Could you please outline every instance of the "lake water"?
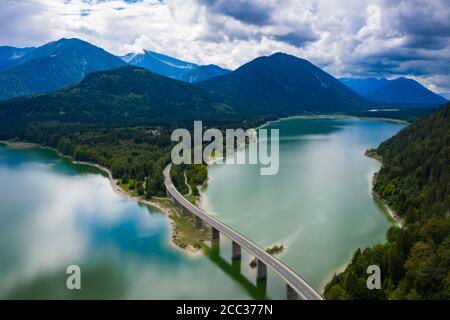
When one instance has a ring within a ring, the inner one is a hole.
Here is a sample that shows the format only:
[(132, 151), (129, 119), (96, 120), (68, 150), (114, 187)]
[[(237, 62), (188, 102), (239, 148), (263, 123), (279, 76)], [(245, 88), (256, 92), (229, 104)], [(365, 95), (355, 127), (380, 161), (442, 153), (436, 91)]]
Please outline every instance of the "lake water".
[[(191, 258), (169, 245), (170, 227), (167, 219), (160, 213), (118, 195), (114, 193), (107, 178), (103, 176), (94, 168), (72, 164), (49, 151), (37, 150), (20, 150), (0, 147), (0, 299), (21, 298), (68, 298), (161, 299), (252, 298), (252, 291), (242, 283), (242, 279), (233, 280), (219, 258), (202, 256)], [(69, 265), (78, 265), (81, 269), (81, 290), (68, 290), (66, 286), (66, 270)]]
[[(211, 250), (192, 258), (169, 244), (170, 225), (165, 217), (153, 209), (138, 204), (114, 193), (107, 179), (95, 168), (73, 164), (50, 151), (39, 149), (12, 149), (0, 146), (0, 299), (29, 298), (203, 299), (207, 298), (230, 299), (262, 298), (266, 294), (271, 298), (284, 298), (284, 284), (270, 271), (268, 283), (255, 283), (255, 271), (248, 267), (252, 257), (244, 253), (241, 265), (231, 264), (230, 242), (222, 238), (220, 251)], [(379, 167), (375, 161), (364, 156), (364, 152), (401, 129), (402, 125), (378, 121), (317, 119), (292, 119), (270, 125), (280, 129), (280, 172), (274, 176), (259, 176), (259, 169), (254, 166), (237, 166), (215, 165), (210, 168), (210, 179), (203, 196), (203, 206), (224, 221), (262, 246), (280, 243), (288, 247), (279, 257), (317, 289), (321, 289), (327, 277), (346, 264), (356, 248), (384, 241), (384, 234), (390, 223), (380, 208), (370, 195), (370, 178)], [(78, 265), (81, 269), (81, 290), (68, 290), (66, 286), (66, 270), (69, 265)]]
[(260, 176), (258, 165), (214, 165), (210, 167), (208, 186), (203, 191), (202, 206), (209, 212), (214, 214), (227, 224), (247, 236), (262, 247), (267, 247), (277, 244), (283, 244), (287, 249), (277, 256), (301, 276), (317, 290), (322, 290), (327, 281), (333, 273), (345, 267), (358, 247), (362, 248), (384, 241), (386, 231), (392, 222), (387, 217), (383, 209), (373, 198), (370, 193), (372, 176), (379, 168), (379, 164), (374, 160), (363, 155), (366, 150), (375, 147), (405, 126), (397, 123), (356, 119), (316, 119), (292, 118), (274, 123), (265, 128), (270, 129), (278, 128), (280, 135), (280, 161), (279, 172), (272, 176)]

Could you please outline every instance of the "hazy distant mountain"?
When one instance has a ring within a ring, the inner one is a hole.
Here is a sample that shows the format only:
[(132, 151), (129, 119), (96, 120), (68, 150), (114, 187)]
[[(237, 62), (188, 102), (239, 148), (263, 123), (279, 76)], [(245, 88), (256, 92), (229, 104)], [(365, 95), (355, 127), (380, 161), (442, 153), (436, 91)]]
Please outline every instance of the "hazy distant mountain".
[(215, 65), (198, 65), (194, 63), (184, 61), (165, 55), (155, 52), (146, 50), (143, 54), (130, 53), (121, 57), (126, 62), (131, 65), (145, 68), (151, 71), (170, 78), (179, 80), (190, 83), (202, 81), (214, 77), (228, 73), (230, 71)]
[(211, 64), (209, 65), (199, 66), (184, 74), (181, 79), (182, 80), (186, 82), (193, 83), (199, 82), (212, 78), (226, 74), (231, 72), (230, 70), (222, 68), (216, 65)]
[(260, 57), (242, 66), (233, 72), (198, 83), (198, 85), (207, 88), (212, 91), (223, 96), (225, 100), (230, 102), (239, 112), (257, 114), (269, 114), (277, 116), (295, 114), (306, 112), (342, 112), (354, 110), (362, 110), (366, 108), (368, 102), (332, 76), (306, 60), (282, 53), (277, 53), (270, 56)]
[(368, 94), (375, 91), (380, 89), (386, 85), (390, 81), (385, 78), (378, 79), (376, 78), (367, 78), (363, 79), (359, 78), (341, 78), (339, 80), (360, 95), (364, 97)]
[(0, 99), (9, 98), (22, 95), (27, 95), (46, 92), (55, 90), (80, 80), (89, 73), (94, 71), (110, 69), (126, 65), (121, 59), (109, 53), (104, 50), (89, 43), (78, 39), (60, 39), (60, 40), (48, 43), (31, 51), (25, 55), (13, 61), (7, 70), (0, 71)]
[(34, 49), (34, 47), (20, 48), (13, 47), (9, 46), (0, 46), (0, 71), (6, 69), (12, 65), (15, 61), (21, 58), (25, 55), (30, 52)]
[(438, 94), (448, 100), (450, 100), (450, 92), (441, 92)]
[(181, 80), (184, 74), (185, 74), (199, 66), (193, 63), (183, 61), (175, 58), (151, 51), (144, 51), (144, 53), (140, 54), (131, 53), (121, 57), (124, 61), (131, 65), (145, 68), (151, 71), (174, 79)]
[(402, 77), (393, 80), (369, 78), (365, 79), (354, 79), (344, 78), (340, 80), (350, 88), (364, 97), (369, 100), (399, 106), (435, 106), (440, 105), (446, 102), (446, 99), (426, 88), (416, 81), (412, 79)]
[(446, 99), (436, 94), (423, 86), (415, 80), (404, 78), (404, 77), (389, 81), (389, 83), (381, 89), (374, 91), (367, 95), (367, 99), (377, 101), (393, 104), (427, 105), (440, 105), (445, 103)]

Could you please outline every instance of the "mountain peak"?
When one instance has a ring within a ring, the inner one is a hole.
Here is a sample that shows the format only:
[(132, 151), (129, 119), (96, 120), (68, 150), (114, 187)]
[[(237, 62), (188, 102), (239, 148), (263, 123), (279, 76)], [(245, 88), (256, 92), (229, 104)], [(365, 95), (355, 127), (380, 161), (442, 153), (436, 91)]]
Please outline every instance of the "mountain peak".
[(56, 42), (76, 42), (89, 43), (81, 39), (77, 38), (68, 38), (62, 37), (64, 38), (61, 38), (55, 41)]
[(44, 46), (48, 45), (49, 46), (55, 46), (61, 45), (65, 46), (70, 45), (76, 45), (89, 46), (96, 47), (96, 46), (88, 42), (78, 38), (62, 38), (55, 41), (52, 41), (48, 43), (45, 45)]
[(272, 59), (278, 59), (293, 60), (305, 62), (312, 64), (308, 60), (292, 55), (287, 53), (281, 52), (276, 52), (268, 56), (267, 57), (267, 58)]
[(428, 89), (418, 82), (416, 80), (404, 77), (400, 77), (398, 78), (387, 82), (386, 85), (379, 89), (368, 94), (367, 98), (371, 100), (393, 104), (427, 106), (434, 106), (442, 104), (447, 100)]
[(276, 52), (268, 56), (270, 57), (274, 57), (278, 56), (282, 57), (285, 56), (283, 57), (293, 56), (283, 52), (278, 51), (280, 52)]
[(445, 99), (431, 91), (415, 80), (407, 77), (401, 77), (390, 80), (383, 78), (378, 79), (376, 78), (342, 78), (341, 81), (350, 88), (367, 99), (380, 103), (397, 106), (417, 106), (421, 107), (434, 106), (445, 103)]
[(126, 65), (122, 60), (106, 51), (87, 42), (76, 38), (63, 38), (56, 41), (50, 42), (40, 47), (36, 48), (16, 59), (10, 64), (7, 70), (3, 72), (0, 78), (0, 99), (8, 98), (20, 95), (26, 95), (51, 91), (61, 88), (69, 84), (79, 81), (90, 72), (115, 68)]
[(231, 73), (202, 82), (201, 85), (224, 94), (232, 99), (232, 104), (240, 107), (242, 112), (260, 113), (262, 112), (280, 116), (314, 111), (318, 112), (359, 110), (368, 103), (332, 76), (306, 60), (280, 52), (257, 58), (245, 64)]

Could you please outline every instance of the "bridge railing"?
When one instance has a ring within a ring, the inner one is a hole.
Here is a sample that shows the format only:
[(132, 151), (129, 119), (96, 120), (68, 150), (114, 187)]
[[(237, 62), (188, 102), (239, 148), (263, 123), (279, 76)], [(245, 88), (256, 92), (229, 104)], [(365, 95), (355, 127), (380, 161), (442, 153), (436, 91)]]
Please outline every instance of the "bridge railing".
[(164, 178), (167, 195), (176, 204), (182, 206), (183, 215), (190, 213), (194, 214), (196, 228), (202, 226), (203, 221), (210, 225), (212, 229), (212, 241), (217, 241), (220, 233), (224, 235), (233, 242), (233, 252), (232, 257), (235, 259), (240, 259), (240, 251), (242, 247), (257, 259), (257, 279), (260, 280), (267, 278), (267, 265), (287, 283), (286, 292), (287, 299), (297, 299), (297, 294), (306, 300), (322, 300), (322, 298), (316, 291), (291, 269), (273, 256), (238, 232), (229, 227), (190, 202), (179, 192), (173, 184), (170, 174), (171, 163), (164, 169)]

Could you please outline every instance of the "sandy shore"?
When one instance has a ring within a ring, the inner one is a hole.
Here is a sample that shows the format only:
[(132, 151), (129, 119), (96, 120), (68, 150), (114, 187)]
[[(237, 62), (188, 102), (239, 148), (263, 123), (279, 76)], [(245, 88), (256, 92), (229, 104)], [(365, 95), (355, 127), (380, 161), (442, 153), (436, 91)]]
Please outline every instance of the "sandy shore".
[[(69, 160), (73, 163), (93, 166), (106, 173), (110, 182), (112, 189), (119, 195), (145, 205), (153, 207), (165, 215), (169, 220), (171, 225), (170, 240), (169, 242), (171, 246), (191, 255), (198, 253), (200, 250), (192, 245), (188, 245), (183, 248), (177, 245), (177, 223), (172, 219), (171, 215), (177, 213), (170, 207), (165, 206), (160, 202), (141, 198), (133, 195), (121, 188), (117, 180), (113, 178), (111, 170), (109, 168), (93, 163), (80, 161), (76, 161), (68, 156), (64, 155), (55, 148), (47, 147), (32, 143), (11, 141), (0, 141), (0, 143), (12, 148), (20, 149), (31, 148), (35, 147), (54, 151), (60, 156)], [(386, 121), (404, 124), (409, 124), (406, 122), (398, 119), (382, 118), (358, 117), (343, 115), (299, 115), (281, 118), (272, 121), (268, 121), (253, 129), (256, 130), (263, 128), (271, 124), (285, 120), (298, 118), (303, 119), (336, 119), (357, 118), (365, 120)], [(376, 199), (383, 205), (386, 211), (399, 227), (403, 228), (404, 224), (402, 220), (373, 189), (376, 179), (376, 172), (372, 179), (372, 196)], [(207, 164), (212, 165), (220, 160), (224, 160), (224, 156), (215, 157)], [(202, 194), (200, 191), (200, 195), (196, 202), (197, 206), (202, 207)], [(237, 148), (234, 153), (243, 148), (249, 146), (245, 144)], [(378, 161), (382, 166), (383, 164), (381, 160), (366, 154), (368, 156)], [(165, 200), (162, 197), (160, 201)]]
[(407, 125), (411, 124), (406, 121), (398, 119), (391, 118), (375, 117), (357, 117), (357, 118), (365, 120), (383, 121)]
[[(375, 184), (376, 182), (378, 171), (373, 175), (371, 185), (371, 193), (374, 198), (381, 203), (386, 211), (389, 215), (395, 222), (398, 227), (403, 228), (404, 226), (404, 222), (400, 216), (391, 208), (389, 206), (386, 202), (374, 189)], [(370, 154), (366, 152), (365, 154), (366, 156), (375, 160), (380, 163), (380, 171), (383, 164), (383, 162), (379, 156), (373, 155)]]
[[(0, 141), (0, 144), (3, 144), (10, 148), (21, 149), (37, 148), (41, 149), (50, 150), (56, 153), (61, 157), (71, 161), (73, 164), (86, 165), (97, 168), (107, 174), (108, 179), (113, 190), (117, 194), (121, 196), (156, 209), (167, 217), (171, 225), (170, 238), (169, 244), (174, 248), (183, 252), (191, 257), (198, 256), (200, 249), (188, 244), (184, 249), (177, 245), (176, 237), (177, 237), (177, 223), (172, 219), (171, 215), (177, 213), (170, 207), (168, 207), (157, 201), (145, 199), (131, 194), (121, 188), (118, 180), (113, 178), (111, 170), (104, 166), (94, 163), (82, 161), (77, 161), (68, 156), (63, 154), (54, 148), (39, 145), (34, 143), (11, 141)], [(167, 198), (160, 198), (161, 201), (167, 200)]]
[(254, 129), (256, 130), (263, 128), (273, 123), (276, 123), (284, 120), (297, 119), (359, 119), (364, 120), (383, 121), (397, 123), (407, 125), (411, 124), (406, 121), (398, 119), (391, 118), (377, 117), (361, 117), (349, 115), (331, 115), (324, 114), (322, 115), (300, 115), (285, 117), (274, 120), (268, 121)]

